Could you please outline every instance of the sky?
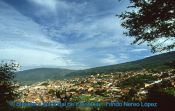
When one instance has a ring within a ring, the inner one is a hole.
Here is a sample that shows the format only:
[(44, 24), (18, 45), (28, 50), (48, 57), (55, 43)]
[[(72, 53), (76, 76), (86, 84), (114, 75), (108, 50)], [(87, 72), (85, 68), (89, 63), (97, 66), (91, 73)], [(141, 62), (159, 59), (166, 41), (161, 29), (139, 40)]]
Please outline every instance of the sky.
[(124, 29), (120, 26), (121, 20), (115, 16), (126, 10), (127, 5), (129, 4), (128, 0), (123, 0), (119, 2), (118, 0), (0, 0), (0, 60), (14, 60), (18, 62), (22, 67), (21, 68), (22, 70), (41, 67), (55, 67), (73, 69), (84, 69), (94, 67), (116, 64), (141, 59), (152, 55), (149, 48), (145, 44), (141, 45), (131, 45), (133, 38), (123, 36)]

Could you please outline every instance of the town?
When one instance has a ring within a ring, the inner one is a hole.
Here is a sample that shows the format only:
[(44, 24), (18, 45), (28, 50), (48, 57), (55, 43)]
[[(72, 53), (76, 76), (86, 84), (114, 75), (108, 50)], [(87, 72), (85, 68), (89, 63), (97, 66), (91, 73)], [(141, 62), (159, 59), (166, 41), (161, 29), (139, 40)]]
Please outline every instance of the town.
[(84, 102), (104, 102), (127, 101), (143, 101), (147, 98), (148, 90), (152, 87), (156, 85), (161, 85), (162, 91), (166, 92), (171, 95), (175, 97), (175, 71), (174, 69), (170, 69), (163, 72), (156, 72), (144, 70), (140, 71), (117, 72), (113, 73), (105, 74), (100, 74), (92, 75), (84, 77), (75, 77), (71, 79), (59, 80), (48, 80), (41, 82), (39, 82), (29, 85), (18, 86), (17, 90), (19, 94), (19, 96), (16, 100), (16, 101), (21, 102), (31, 102), (35, 103), (54, 102), (58, 101), (63, 102), (70, 102), (68, 101), (75, 102), (79, 101)]

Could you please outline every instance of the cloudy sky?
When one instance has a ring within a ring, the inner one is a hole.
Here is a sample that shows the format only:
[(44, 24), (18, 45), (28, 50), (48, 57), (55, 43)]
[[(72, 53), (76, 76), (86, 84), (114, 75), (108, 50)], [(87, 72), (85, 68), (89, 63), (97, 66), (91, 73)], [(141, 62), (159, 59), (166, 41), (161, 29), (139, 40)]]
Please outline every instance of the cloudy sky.
[(121, 21), (115, 15), (120, 13), (125, 10), (128, 4), (128, 0), (123, 0), (119, 3), (118, 0), (0, 0), (0, 60), (8, 60), (13, 59), (20, 63), (22, 67), (22, 69), (26, 69), (40, 67), (60, 67), (74, 69), (83, 69), (87, 68), (107, 65), (116, 64), (139, 59), (152, 55), (149, 49), (146, 45), (131, 45), (132, 39), (124, 36), (123, 33), (124, 29), (120, 25)]

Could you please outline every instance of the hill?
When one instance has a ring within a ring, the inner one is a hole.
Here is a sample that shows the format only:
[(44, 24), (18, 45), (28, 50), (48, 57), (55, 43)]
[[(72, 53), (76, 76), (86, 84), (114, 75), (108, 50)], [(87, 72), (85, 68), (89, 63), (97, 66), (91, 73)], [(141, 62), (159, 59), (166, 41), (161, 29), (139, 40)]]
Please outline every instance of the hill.
[(140, 70), (147, 69), (161, 70), (169, 68), (169, 65), (164, 65), (174, 61), (175, 61), (175, 51), (170, 52), (148, 57), (143, 59), (130, 62), (128, 62), (120, 64), (106, 66), (98, 67), (82, 70), (74, 70), (55, 68), (41, 68), (33, 69), (22, 71), (16, 73), (16, 80), (25, 83), (31, 83), (35, 82), (44, 81), (48, 79), (53, 80), (58, 80), (66, 78), (71, 78), (77, 76), (86, 76), (101, 73), (121, 72), (130, 71), (136, 71)]
[(35, 68), (37, 69), (33, 69), (21, 71), (16, 73), (16, 77), (15, 79), (20, 82), (29, 84), (30, 83), (41, 81), (44, 81), (48, 79), (53, 80), (57, 80), (62, 79), (65, 75), (70, 73), (74, 71), (74, 70), (65, 69), (57, 68)]
[(169, 66), (165, 65), (174, 61), (175, 61), (175, 51), (173, 51), (171, 52), (165, 53), (149, 57), (143, 59), (130, 62), (122, 63), (121, 64), (105, 66), (99, 67), (83, 70), (76, 71), (71, 73), (65, 76), (68, 76), (66, 77), (77, 76), (81, 76), (94, 74), (101, 73), (109, 73), (118, 71), (120, 72), (131, 71), (135, 71), (139, 70), (148, 69), (161, 70), (169, 68)]

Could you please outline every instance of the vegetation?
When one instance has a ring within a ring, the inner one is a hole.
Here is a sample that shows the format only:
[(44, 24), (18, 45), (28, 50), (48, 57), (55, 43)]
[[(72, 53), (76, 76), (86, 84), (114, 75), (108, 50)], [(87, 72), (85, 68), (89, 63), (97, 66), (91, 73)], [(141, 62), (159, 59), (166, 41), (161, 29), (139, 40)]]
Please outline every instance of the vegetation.
[(85, 76), (93, 74), (104, 73), (122, 72), (131, 71), (136, 71), (146, 69), (156, 70), (161, 71), (165, 69), (172, 68), (168, 65), (165, 64), (170, 63), (173, 61), (175, 61), (175, 51), (171, 51), (173, 52), (164, 53), (164, 54), (157, 55), (143, 59), (135, 61), (125, 63), (114, 65), (99, 67), (83, 70), (72, 72), (66, 75), (67, 77), (78, 76)]
[(128, 87), (128, 86), (133, 87), (138, 87), (136, 86), (141, 87), (142, 87), (145, 85), (143, 84), (151, 81), (155, 81), (157, 78), (157, 77), (150, 75), (137, 75), (139, 76), (130, 77), (130, 78), (125, 80), (120, 83), (121, 86)]
[(168, 63), (164, 64), (172, 68), (175, 68), (175, 60), (173, 61), (172, 61)]
[(8, 101), (14, 100), (17, 97), (17, 93), (15, 92), (15, 88), (14, 81), (13, 81), (15, 74), (14, 76), (14, 71), (16, 71), (16, 68), (20, 65), (13, 63), (15, 62), (10, 62), (12, 63), (1, 63), (0, 66), (0, 110), (4, 111), (8, 109)]
[(169, 87), (164, 89), (163, 88), (163, 92), (169, 95), (175, 96), (175, 88), (173, 87)]
[(162, 85), (165, 86), (162, 84), (157, 84), (159, 85), (155, 85), (148, 90), (148, 92), (147, 99), (145, 101), (157, 102), (159, 106), (159, 108), (158, 106), (159, 110), (167, 110), (167, 108), (171, 109), (174, 108), (175, 99), (174, 92), (174, 90), (175, 92), (174, 87), (162, 87)]
[(162, 51), (169, 50), (175, 48), (175, 1), (173, 0), (130, 0), (131, 6), (129, 6), (127, 7), (131, 10), (130, 11), (126, 11), (119, 15), (118, 15), (123, 21), (121, 25), (126, 29), (128, 30), (128, 31), (124, 33), (126, 36), (134, 37), (135, 39), (133, 43), (135, 44), (139, 44), (146, 43), (152, 48), (152, 52)]
[[(41, 81), (44, 81), (48, 79), (53, 80), (60, 80), (66, 78), (71, 78), (77, 76), (86, 76), (95, 74), (110, 73), (121, 72), (132, 71), (136, 71), (146, 69), (154, 70), (155, 71), (159, 71), (159, 72), (165, 69), (171, 68), (175, 65), (173, 65), (173, 61), (175, 61), (175, 51), (171, 51), (173, 52), (164, 53), (164, 54), (157, 55), (140, 60), (138, 60), (130, 62), (114, 65), (105, 66), (101, 67), (92, 68), (83, 70), (71, 70), (67, 69), (51, 68), (42, 68), (32, 69), (18, 72), (17, 71), (15, 80), (22, 83), (23, 84), (30, 84)], [(26, 74), (25, 75), (25, 76), (22, 75)]]
[(16, 73), (16, 77), (15, 79), (23, 84), (31, 84), (35, 82), (44, 81), (48, 79), (52, 80), (56, 80), (63, 79), (64, 75), (65, 75), (74, 71), (74, 70), (65, 69), (55, 68), (36, 68), (38, 69), (33, 69), (22, 71)]

